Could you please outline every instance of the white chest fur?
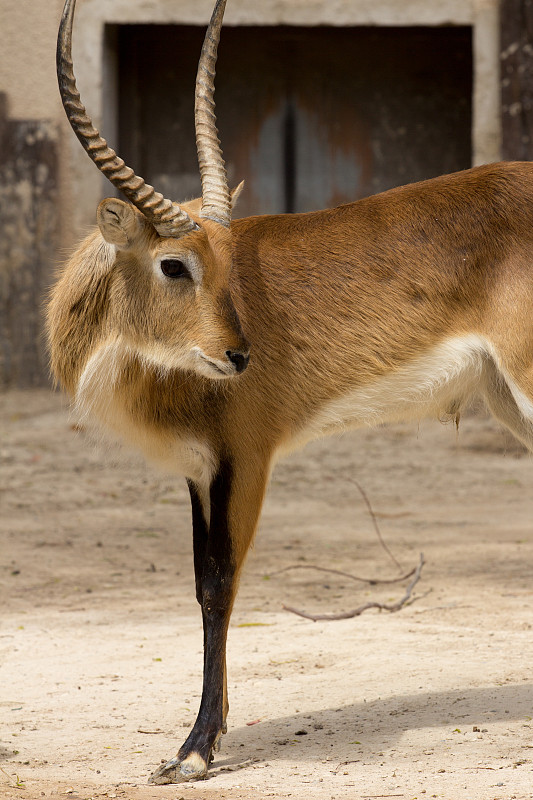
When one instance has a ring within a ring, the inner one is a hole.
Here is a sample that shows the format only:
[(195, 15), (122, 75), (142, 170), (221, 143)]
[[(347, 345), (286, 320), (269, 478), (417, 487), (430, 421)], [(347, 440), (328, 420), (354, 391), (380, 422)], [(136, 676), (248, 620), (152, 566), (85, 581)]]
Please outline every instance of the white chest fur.
[(81, 418), (92, 419), (103, 429), (126, 444), (140, 450), (147, 459), (166, 471), (181, 474), (193, 480), (200, 486), (208, 486), (214, 470), (214, 457), (207, 443), (179, 432), (135, 422), (122, 403), (116, 389), (117, 382), (131, 354), (129, 347), (119, 340), (114, 340), (99, 348), (88, 362), (79, 380), (76, 396), (76, 407)]

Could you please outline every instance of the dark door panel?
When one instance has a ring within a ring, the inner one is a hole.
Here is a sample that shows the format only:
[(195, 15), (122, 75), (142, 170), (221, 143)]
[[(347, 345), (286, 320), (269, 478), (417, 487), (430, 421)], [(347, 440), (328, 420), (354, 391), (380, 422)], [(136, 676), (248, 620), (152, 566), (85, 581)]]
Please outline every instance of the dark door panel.
[[(231, 186), (246, 178), (246, 189), (238, 208), (239, 215), (308, 210), (337, 205), (394, 186), (471, 166), (472, 60), (471, 28), (353, 28), (227, 27), (223, 30), (217, 69), (216, 94), (218, 122)], [(177, 201), (198, 195), (200, 188), (194, 143), (193, 102), (196, 67), (204, 32), (198, 27), (155, 26), (121, 26), (118, 30), (120, 106), (120, 149), (128, 163), (160, 190)]]

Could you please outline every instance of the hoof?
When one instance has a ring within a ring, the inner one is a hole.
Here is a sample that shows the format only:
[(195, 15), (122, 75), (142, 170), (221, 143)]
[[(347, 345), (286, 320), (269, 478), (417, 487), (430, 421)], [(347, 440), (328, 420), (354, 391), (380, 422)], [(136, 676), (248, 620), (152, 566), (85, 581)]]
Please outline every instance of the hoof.
[(150, 777), (148, 782), (151, 784), (167, 784), (204, 779), (207, 775), (207, 765), (203, 758), (197, 753), (192, 753), (182, 761), (176, 757), (170, 760), (165, 764), (161, 765)]

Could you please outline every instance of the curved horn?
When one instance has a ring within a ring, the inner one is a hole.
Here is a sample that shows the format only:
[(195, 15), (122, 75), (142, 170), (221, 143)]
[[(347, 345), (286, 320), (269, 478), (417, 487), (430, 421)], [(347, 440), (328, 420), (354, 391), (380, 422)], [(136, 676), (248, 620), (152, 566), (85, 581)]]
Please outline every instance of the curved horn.
[(83, 105), (77, 88), (73, 70), (72, 53), (72, 32), (74, 13), (76, 0), (66, 0), (59, 29), (57, 47), (57, 73), (60, 93), (65, 111), (70, 124), (86, 152), (99, 169), (147, 218), (154, 226), (161, 236), (178, 237), (199, 228), (183, 209), (157, 192), (140, 177), (134, 173), (105, 141), (94, 126)]
[(214, 81), (217, 50), (225, 7), (227, 0), (217, 0), (206, 34), (199, 63), (196, 82), (195, 103), (196, 142), (202, 185), (202, 217), (212, 219), (228, 227), (231, 220), (231, 201), (226, 172), (216, 125), (214, 97)]

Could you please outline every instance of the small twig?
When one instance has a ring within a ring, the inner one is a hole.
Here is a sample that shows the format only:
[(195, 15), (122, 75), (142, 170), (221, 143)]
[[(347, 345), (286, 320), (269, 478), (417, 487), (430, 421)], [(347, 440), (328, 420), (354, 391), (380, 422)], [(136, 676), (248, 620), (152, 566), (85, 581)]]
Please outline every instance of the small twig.
[[(351, 580), (369, 584), (370, 585), (399, 583), (415, 574), (416, 569), (414, 568), (407, 573), (395, 579), (387, 579), (365, 578), (338, 570), (309, 564), (302, 564), (298, 565), (291, 565), (271, 573), (267, 573), (266, 577), (270, 578), (292, 570), (301, 569), (312, 569), (326, 573), (340, 576)], [(348, 478), (357, 488), (363, 498), (372, 521), (376, 534), (381, 545), (391, 559), (400, 570), (401, 566), (386, 544), (381, 533), (378, 521), (367, 494), (362, 486), (357, 480)]]
[(401, 569), (401, 566), (386, 544), (382, 536), (378, 522), (368, 497), (365, 491), (359, 482), (354, 478), (347, 479), (355, 485), (363, 498), (370, 516), (371, 517), (376, 534), (384, 550), (399, 569)]
[(337, 774), (340, 768), (352, 764), (359, 763), (359, 758), (358, 760), (354, 760), (342, 762), (339, 763), (336, 768), (332, 772), (332, 774)]
[(143, 729), (139, 728), (141, 729), (137, 729), (137, 733), (149, 735), (162, 734), (165, 732), (162, 729), (152, 730)]
[(391, 612), (395, 612), (399, 610), (409, 603), (414, 588), (420, 578), (422, 569), (425, 562), (423, 554), (420, 554), (420, 560), (415, 572), (412, 580), (408, 586), (404, 595), (398, 602), (391, 604), (387, 604), (375, 602), (368, 602), (351, 611), (334, 614), (320, 614), (314, 615), (294, 608), (289, 606), (283, 605), (284, 610), (288, 611), (304, 618), (314, 621), (324, 621), (348, 619), (358, 616), (370, 609), (374, 608)]
[(10, 788), (18, 789), (23, 790), (26, 788), (23, 782), (18, 777), (16, 782), (9, 773), (4, 769), (0, 766), (0, 771), (7, 777), (10, 783)]
[(365, 578), (334, 569), (319, 566), (310, 564), (301, 564), (297, 565), (291, 565), (284, 568), (268, 574), (269, 578), (279, 575), (288, 571), (300, 569), (312, 569), (323, 572), (333, 574), (356, 581), (372, 585), (383, 584), (392, 584), (400, 582), (409, 578), (415, 573), (416, 568), (414, 568), (404, 575), (394, 579)]

